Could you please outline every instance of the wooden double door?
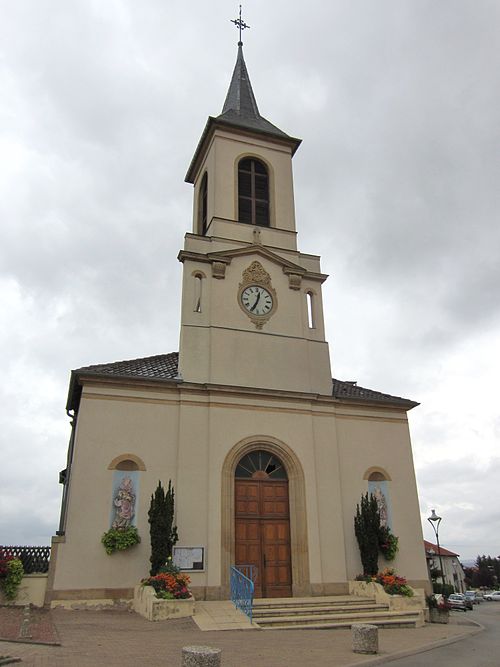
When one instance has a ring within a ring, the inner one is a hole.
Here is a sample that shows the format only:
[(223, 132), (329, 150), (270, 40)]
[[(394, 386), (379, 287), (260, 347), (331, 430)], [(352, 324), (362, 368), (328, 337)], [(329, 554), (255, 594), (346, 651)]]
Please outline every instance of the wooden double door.
[(235, 479), (235, 557), (236, 565), (254, 565), (255, 597), (291, 597), (292, 591), (290, 533), (288, 482), (284, 480), (248, 479)]

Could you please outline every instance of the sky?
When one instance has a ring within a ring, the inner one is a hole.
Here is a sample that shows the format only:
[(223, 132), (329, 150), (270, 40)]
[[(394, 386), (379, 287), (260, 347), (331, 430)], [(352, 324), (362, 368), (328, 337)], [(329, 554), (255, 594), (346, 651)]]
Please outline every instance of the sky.
[[(427, 518), (433, 508), (441, 517), (440, 542), (466, 560), (481, 554), (499, 555), (500, 408), (497, 394), (500, 339), (500, 4), (495, 0), (319, 0), (291, 3), (280, 0), (248, 0), (244, 5), (244, 54), (261, 114), (303, 143), (294, 158), (295, 200), (300, 250), (322, 256), (326, 323), (334, 377), (420, 402), (409, 414), (424, 536), (435, 541)], [(181, 264), (175, 259), (192, 221), (192, 187), (183, 180), (208, 115), (220, 114), (236, 58), (238, 4), (227, 0), (179, 2), (160, 0), (0, 0), (0, 344), (3, 360), (0, 376), (0, 544), (48, 544), (58, 526), (61, 490), (57, 474), (65, 465), (70, 428), (65, 409), (70, 370), (83, 366), (178, 350)]]

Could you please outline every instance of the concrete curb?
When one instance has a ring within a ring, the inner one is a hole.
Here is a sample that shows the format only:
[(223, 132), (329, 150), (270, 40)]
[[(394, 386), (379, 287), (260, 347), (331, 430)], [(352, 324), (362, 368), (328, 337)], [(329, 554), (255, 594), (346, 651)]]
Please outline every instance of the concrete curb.
[(476, 635), (485, 630), (485, 628), (478, 621), (470, 620), (469, 623), (478, 627), (467, 632), (445, 639), (432, 642), (426, 645), (409, 650), (401, 651), (382, 656), (377, 657), (367, 661), (356, 661), (344, 667), (370, 667), (391, 662), (396, 660), (426, 652), (438, 648), (458, 642), (468, 637)]

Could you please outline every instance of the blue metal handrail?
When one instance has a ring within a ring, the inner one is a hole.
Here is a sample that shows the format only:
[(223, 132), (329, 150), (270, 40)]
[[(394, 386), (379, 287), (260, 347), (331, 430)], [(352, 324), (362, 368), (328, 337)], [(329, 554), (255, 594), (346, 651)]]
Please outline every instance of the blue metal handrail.
[(239, 565), (238, 567), (230, 566), (230, 580), (231, 600), (236, 607), (249, 617), (251, 623), (252, 621), (252, 614), (254, 591), (254, 565)]

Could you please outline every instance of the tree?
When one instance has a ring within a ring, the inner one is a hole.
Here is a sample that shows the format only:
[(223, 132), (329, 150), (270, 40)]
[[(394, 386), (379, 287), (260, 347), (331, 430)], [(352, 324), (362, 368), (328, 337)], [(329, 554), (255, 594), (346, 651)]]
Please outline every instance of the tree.
[(480, 556), (478, 555), (476, 560), (472, 585), (476, 587), (491, 588), (495, 587), (500, 577), (500, 559), (489, 556)]
[(151, 550), (150, 563), (151, 561), (150, 575), (154, 576), (172, 555), (172, 550), (178, 539), (177, 527), (173, 524), (174, 516), (174, 490), (169, 479), (168, 489), (166, 494), (160, 480), (154, 494), (151, 498), (150, 508), (148, 514), (150, 526)]
[(363, 570), (363, 574), (368, 575), (377, 575), (378, 567), (379, 537), (380, 531), (380, 515), (377, 502), (375, 497), (367, 493), (361, 496), (361, 504), (357, 505), (356, 514), (354, 521), (355, 533), (358, 542)]

